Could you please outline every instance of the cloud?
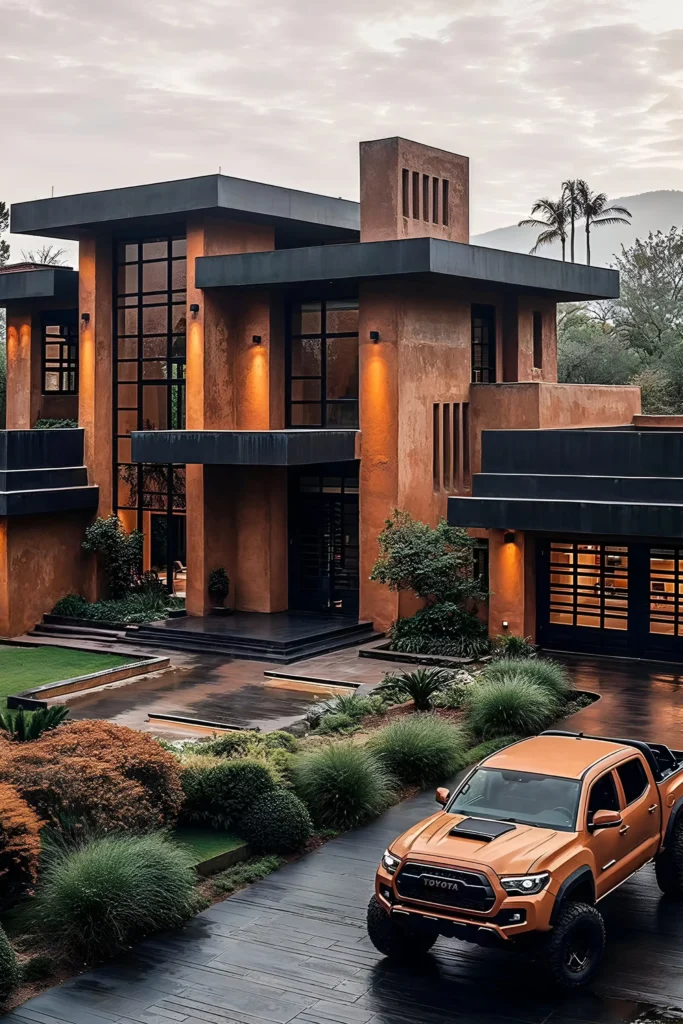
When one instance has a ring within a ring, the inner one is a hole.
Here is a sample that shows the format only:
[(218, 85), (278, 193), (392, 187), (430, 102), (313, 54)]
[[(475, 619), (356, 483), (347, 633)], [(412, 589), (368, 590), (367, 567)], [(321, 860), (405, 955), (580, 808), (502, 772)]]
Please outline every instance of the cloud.
[(207, 173), (222, 168), (225, 173), (357, 199), (357, 141), (396, 133), (471, 156), (473, 231), (483, 231), (520, 218), (537, 195), (557, 192), (562, 178), (579, 175), (613, 196), (646, 189), (682, 187), (681, 118), (683, 83), (680, 73), (683, 26), (677, 12), (654, 0), (656, 17), (648, 21), (649, 0), (410, 0), (347, 0), (342, 4), (323, 4), (315, 0), (193, 0), (115, 0), (0, 0), (5, 60), (0, 63), (2, 158), (0, 196), (8, 201), (71, 193)]

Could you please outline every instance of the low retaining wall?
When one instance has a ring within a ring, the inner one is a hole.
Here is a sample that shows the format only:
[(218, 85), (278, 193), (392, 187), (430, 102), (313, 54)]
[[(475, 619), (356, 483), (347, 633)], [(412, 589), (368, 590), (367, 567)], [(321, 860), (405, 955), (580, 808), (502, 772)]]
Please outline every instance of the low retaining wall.
[(95, 673), (54, 682), (7, 697), (7, 706), (11, 709), (23, 708), (29, 710), (46, 707), (48, 699), (97, 687), (167, 668), (170, 664), (170, 657), (158, 657), (141, 659), (119, 667), (104, 669)]

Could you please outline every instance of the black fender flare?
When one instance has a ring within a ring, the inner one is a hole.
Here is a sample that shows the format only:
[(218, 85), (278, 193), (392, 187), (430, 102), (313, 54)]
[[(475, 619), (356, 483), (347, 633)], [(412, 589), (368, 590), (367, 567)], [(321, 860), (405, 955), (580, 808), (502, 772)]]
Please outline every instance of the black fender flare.
[(677, 819), (683, 811), (683, 797), (680, 797), (675, 803), (672, 808), (668, 823), (666, 829), (663, 842), (663, 847), (666, 848), (671, 838)]
[(575, 889), (588, 883), (590, 887), (592, 895), (591, 903), (594, 905), (596, 901), (595, 882), (592, 870), (588, 865), (584, 865), (573, 872), (567, 877), (561, 885), (558, 891), (550, 918), (550, 924), (554, 925), (563, 904)]

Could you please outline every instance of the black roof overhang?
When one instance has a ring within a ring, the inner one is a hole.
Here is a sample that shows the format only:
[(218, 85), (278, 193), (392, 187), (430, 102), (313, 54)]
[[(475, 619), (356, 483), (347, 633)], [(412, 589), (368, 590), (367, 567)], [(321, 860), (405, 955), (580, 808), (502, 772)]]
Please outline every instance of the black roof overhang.
[(98, 505), (98, 487), (87, 485), (87, 472), (83, 464), (84, 431), (79, 428), (49, 430), (0, 430), (0, 517), (58, 513), (72, 511), (94, 511)]
[(174, 230), (173, 225), (183, 226), (189, 214), (204, 212), (227, 216), (231, 219), (272, 224), (290, 243), (300, 237), (340, 240), (357, 238), (360, 226), (359, 203), (221, 175), (214, 175), (18, 203), (11, 206), (11, 230), (16, 233), (72, 239), (77, 239), (99, 228), (124, 233), (139, 233), (142, 229), (158, 230), (162, 222), (165, 230)]
[(332, 430), (299, 429), (271, 431), (249, 431), (243, 430), (207, 431), (141, 431), (132, 433), (132, 458), (133, 462), (255, 466), (292, 466), (351, 461), (356, 458), (356, 439), (358, 432), (354, 430)]
[(562, 301), (614, 298), (619, 296), (619, 276), (616, 271), (563, 262), (431, 238), (313, 246), (234, 255), (198, 257), (195, 266), (195, 283), (198, 288), (284, 287), (305, 284), (328, 284), (345, 280), (349, 285), (365, 279), (405, 277), (462, 279), (476, 285), (494, 285), (522, 292), (552, 296)]
[(45, 267), (46, 268), (0, 273), (0, 307), (29, 304), (38, 300), (50, 300), (63, 301), (65, 305), (78, 307), (78, 272), (68, 268)]

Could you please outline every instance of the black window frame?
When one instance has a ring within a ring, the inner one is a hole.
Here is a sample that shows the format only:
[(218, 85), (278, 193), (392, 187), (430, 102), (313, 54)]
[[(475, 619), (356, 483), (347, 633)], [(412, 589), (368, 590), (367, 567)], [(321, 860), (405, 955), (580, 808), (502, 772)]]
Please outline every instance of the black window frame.
[[(471, 309), (471, 383), (496, 383), (496, 352), (497, 348), (496, 333), (497, 329), (496, 316), (496, 307), (489, 304), (472, 304)], [(484, 330), (486, 330), (486, 338), (484, 339)]]
[[(649, 785), (649, 778), (642, 761), (640, 757), (636, 756), (616, 766), (616, 771), (624, 794), (625, 802), (625, 806), (629, 806), (638, 800), (647, 792)], [(636, 795), (629, 795), (626, 784), (622, 775), (622, 771), (631, 767), (636, 765), (640, 772), (642, 785)]]
[[(334, 303), (347, 303), (359, 308), (358, 297), (328, 297), (293, 298), (287, 302), (285, 313), (286, 328), (285, 333), (285, 405), (286, 427), (290, 429), (312, 429), (357, 430), (359, 426), (359, 402), (360, 394), (359, 379), (360, 357), (358, 332), (327, 332), (328, 305)], [(357, 346), (357, 389), (355, 398), (327, 398), (327, 344), (329, 339), (340, 339), (355, 338)], [(300, 340), (320, 340), (320, 374), (292, 374), (293, 342)], [(320, 332), (296, 332), (292, 330), (293, 318), (296, 310), (308, 304), (320, 304)], [(320, 399), (292, 399), (294, 381), (320, 381)], [(317, 406), (320, 410), (319, 423), (292, 423), (292, 409), (300, 406)], [(330, 423), (328, 413), (329, 406), (341, 407), (345, 405), (356, 409), (353, 423)]]
[[(41, 394), (46, 397), (59, 395), (64, 396), (77, 396), (79, 387), (79, 339), (77, 310), (45, 311), (41, 316)], [(47, 373), (57, 373), (59, 378), (59, 387), (49, 389), (45, 386)], [(60, 345), (60, 355), (58, 359), (48, 358), (47, 345)], [(69, 378), (73, 373), (73, 381), (68, 381), (73, 386), (63, 387), (65, 373)], [(50, 335), (46, 333), (48, 328), (59, 328), (59, 335)]]

